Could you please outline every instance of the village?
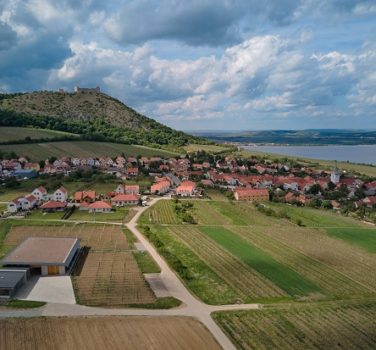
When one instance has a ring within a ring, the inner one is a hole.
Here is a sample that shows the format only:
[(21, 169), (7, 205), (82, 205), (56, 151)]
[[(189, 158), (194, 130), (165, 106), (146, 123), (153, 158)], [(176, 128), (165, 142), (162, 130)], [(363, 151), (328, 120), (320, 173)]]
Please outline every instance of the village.
[[(54, 158), (38, 163), (31, 163), (24, 157), (0, 161), (0, 175), (3, 180), (25, 181), (40, 176), (48, 177), (61, 176), (68, 178), (76, 172), (94, 169), (115, 179), (122, 183), (114, 183), (114, 188), (109, 192), (101, 193), (94, 188), (77, 191), (70, 196), (63, 185), (49, 193), (43, 186), (38, 186), (28, 194), (11, 199), (7, 204), (6, 215), (27, 213), (38, 208), (43, 212), (70, 211), (76, 209), (93, 213), (110, 213), (121, 207), (128, 206), (147, 205), (148, 196), (167, 196), (207, 198), (207, 189), (216, 189), (221, 191), (234, 200), (264, 202), (271, 201), (347, 212), (361, 210), (362, 214), (375, 208), (376, 202), (376, 182), (372, 179), (365, 179), (357, 175), (348, 174), (337, 169), (323, 170), (289, 162), (276, 162), (255, 157), (247, 160), (235, 158), (234, 156), (213, 156), (202, 151), (188, 155), (184, 155), (174, 158), (131, 156), (120, 155), (114, 158), (109, 157), (93, 158), (77, 158), (63, 157), (59, 159)], [(136, 180), (142, 177), (150, 179), (150, 186), (141, 190)]]

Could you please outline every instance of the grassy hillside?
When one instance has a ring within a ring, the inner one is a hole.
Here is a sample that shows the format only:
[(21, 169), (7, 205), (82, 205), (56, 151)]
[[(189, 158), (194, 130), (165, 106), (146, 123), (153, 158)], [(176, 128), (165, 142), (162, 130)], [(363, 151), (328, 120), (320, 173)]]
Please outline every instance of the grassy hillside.
[(70, 137), (75, 136), (75, 134), (59, 131), (50, 130), (46, 129), (41, 129), (18, 127), (0, 127), (0, 143), (19, 141), (35, 140), (46, 139), (51, 139), (60, 138), (68, 136)]
[(106, 142), (82, 141), (70, 141), (68, 142), (52, 142), (29, 144), (0, 145), (0, 152), (8, 153), (13, 151), (18, 155), (27, 156), (30, 160), (35, 161), (44, 160), (52, 156), (57, 157), (67, 156), (76, 157), (93, 157), (108, 156), (113, 157), (124, 153), (127, 155), (141, 155), (149, 157), (152, 156), (176, 156), (177, 154), (169, 151), (143, 146), (129, 145)]
[(42, 91), (38, 92), (10, 94), (0, 94), (0, 126), (31, 126), (48, 129), (71, 132), (77, 134), (83, 135), (92, 139), (119, 142), (130, 144), (156, 144), (165, 145), (169, 144), (182, 146), (191, 143), (207, 143), (206, 140), (174, 130), (140, 114), (121, 102), (105, 94), (92, 92), (66, 93)]

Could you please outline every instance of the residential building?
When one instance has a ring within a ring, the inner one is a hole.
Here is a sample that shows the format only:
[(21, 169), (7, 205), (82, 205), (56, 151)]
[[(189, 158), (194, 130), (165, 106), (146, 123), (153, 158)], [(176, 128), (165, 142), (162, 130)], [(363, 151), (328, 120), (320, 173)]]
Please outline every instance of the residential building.
[(139, 203), (139, 196), (135, 194), (119, 194), (114, 197), (111, 200), (112, 205), (120, 207), (127, 205), (138, 205)]
[(91, 204), (90, 204), (88, 208), (90, 213), (95, 213), (99, 212), (103, 213), (107, 213), (111, 212), (112, 208), (112, 205), (106, 202), (102, 201), (97, 201)]
[(239, 200), (248, 201), (268, 201), (269, 199), (269, 192), (267, 189), (263, 189), (243, 188), (236, 188), (234, 191), (234, 196), (236, 200), (241, 201)]
[(183, 181), (176, 189), (176, 194), (183, 197), (192, 196), (195, 194), (196, 189), (196, 185), (194, 182), (190, 181)]
[(52, 198), (53, 201), (64, 202), (66, 202), (68, 198), (68, 191), (62, 186), (53, 193)]

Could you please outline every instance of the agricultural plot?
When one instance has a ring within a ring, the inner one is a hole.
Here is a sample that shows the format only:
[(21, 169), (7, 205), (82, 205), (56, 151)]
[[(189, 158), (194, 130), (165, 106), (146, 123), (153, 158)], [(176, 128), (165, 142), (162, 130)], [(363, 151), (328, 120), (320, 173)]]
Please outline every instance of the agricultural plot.
[(324, 350), (341, 349), (376, 349), (376, 303), (370, 303), (347, 305), (339, 305), (326, 304), (290, 306), (289, 308), (269, 309), (248, 311), (220, 312), (213, 315), (214, 319), (231, 339), (238, 349), (308, 349), (320, 349)]
[(324, 229), (330, 236), (341, 239), (344, 241), (362, 248), (371, 253), (376, 253), (376, 229), (370, 228), (355, 227), (353, 228), (330, 228)]
[(320, 262), (353, 280), (361, 284), (373, 292), (376, 292), (376, 255), (369, 253), (364, 250), (348, 244), (341, 240), (329, 236), (325, 233), (314, 229), (298, 227), (284, 227), (282, 226), (277, 229), (273, 227), (257, 228), (258, 234), (262, 234), (275, 239), (299, 251), (310, 258)]
[(107, 225), (105, 226), (74, 225), (70, 226), (13, 226), (7, 235), (4, 241), (4, 245), (9, 246), (14, 246), (21, 242), (25, 237), (60, 237), (79, 238), (80, 240), (81, 246), (87, 246), (93, 251), (121, 251), (128, 250), (129, 248), (127, 240), (120, 227)]
[(197, 229), (193, 227), (168, 227), (168, 231), (183, 241), (193, 251), (217, 274), (218, 274), (225, 283), (236, 291), (237, 298), (244, 302), (261, 298), (274, 298), (288, 296), (285, 292), (239, 259), (220, 247), (212, 240), (208, 238)]
[(0, 349), (19, 350), (29, 349), (48, 350), (53, 349), (57, 350), (76, 349), (86, 350), (99, 349), (113, 350), (126, 349), (145, 350), (143, 349), (166, 350), (179, 349), (183, 350), (198, 349), (219, 350), (221, 348), (207, 329), (200, 323), (192, 318), (186, 317), (147, 317), (142, 317), (55, 317), (10, 319), (0, 320)]
[(0, 127), (0, 142), (6, 142), (24, 140), (27, 136), (31, 139), (52, 139), (57, 137), (70, 136), (79, 136), (77, 135), (66, 132), (43, 129), (39, 129), (19, 127)]
[(155, 149), (143, 146), (119, 144), (107, 142), (81, 141), (70, 141), (68, 142), (57, 142), (35, 143), (30, 148), (30, 144), (2, 145), (0, 147), (0, 151), (6, 152), (10, 152), (14, 151), (17, 154), (21, 154), (27, 156), (32, 161), (39, 161), (53, 156), (58, 158), (63, 156), (78, 157), (96, 157), (107, 156), (114, 157), (125, 152), (126, 155), (140, 155), (148, 157), (155, 156), (176, 156), (176, 153), (159, 149)]
[(319, 293), (321, 292), (320, 288), (311, 281), (295, 272), (294, 270), (283, 264), (278, 262), (262, 250), (229, 231), (223, 228), (217, 228), (205, 227), (200, 230), (223, 248), (235, 256), (241, 261), (269, 280), (289, 295), (302, 297), (314, 293)]
[[(357, 295), (371, 295), (373, 291), (341, 273), (319, 261), (311, 258), (307, 256), (295, 249), (268, 236), (263, 234), (264, 228), (250, 226), (252, 227), (232, 227), (230, 230), (238, 235), (246, 241), (261, 249), (277, 261), (289, 267), (301, 275), (315, 283), (325, 295), (340, 298), (348, 298)], [(272, 228), (275, 230), (278, 228)]]
[(89, 252), (82, 269), (79, 273), (72, 278), (78, 302), (82, 304), (96, 306), (103, 306), (154, 303), (157, 300), (140, 271), (132, 253), (133, 252)]
[(178, 224), (182, 222), (177, 216), (175, 212), (173, 207), (174, 203), (172, 201), (164, 200), (159, 201), (142, 215), (141, 222), (145, 223), (164, 224)]
[(219, 213), (211, 206), (211, 202), (203, 201), (194, 201), (194, 210), (193, 214), (198, 223), (198, 224), (205, 225), (223, 225), (230, 224), (231, 221), (226, 217), (225, 217)]
[(109, 213), (89, 213), (88, 211), (84, 211), (77, 209), (75, 210), (68, 220), (77, 220), (90, 221), (95, 222), (93, 221), (106, 222), (126, 222), (130, 220), (134, 216), (134, 212), (129, 208), (120, 207)]

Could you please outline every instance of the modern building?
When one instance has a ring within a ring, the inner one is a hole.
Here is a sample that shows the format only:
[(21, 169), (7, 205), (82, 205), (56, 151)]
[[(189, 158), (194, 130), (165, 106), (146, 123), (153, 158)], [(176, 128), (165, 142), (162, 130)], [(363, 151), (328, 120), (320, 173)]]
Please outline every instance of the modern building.
[(33, 169), (21, 169), (14, 171), (14, 176), (20, 179), (29, 179), (37, 177), (37, 172)]
[(26, 267), (30, 268), (32, 273), (44, 276), (51, 275), (64, 275), (68, 273), (76, 257), (80, 247), (79, 240), (76, 238), (63, 238), (41, 237), (29, 237), (24, 240), (5, 257), (1, 263), (4, 268), (21, 267)]
[(26, 275), (24, 271), (20, 270), (0, 269), (0, 299), (9, 299), (14, 297), (18, 290), (23, 284), (26, 280)]

